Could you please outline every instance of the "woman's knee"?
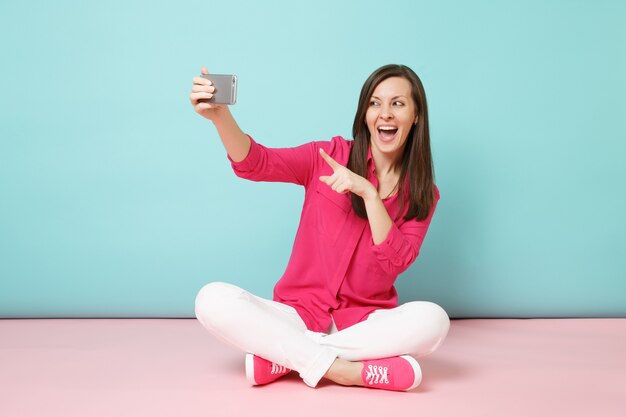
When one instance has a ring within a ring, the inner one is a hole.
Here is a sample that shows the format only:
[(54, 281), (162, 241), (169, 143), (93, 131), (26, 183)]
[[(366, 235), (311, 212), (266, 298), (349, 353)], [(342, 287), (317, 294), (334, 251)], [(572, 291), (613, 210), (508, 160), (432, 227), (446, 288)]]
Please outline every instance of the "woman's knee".
[(216, 320), (220, 317), (224, 317), (228, 312), (229, 307), (232, 306), (232, 302), (246, 293), (245, 290), (231, 284), (220, 282), (212, 282), (202, 287), (198, 293), (195, 300), (195, 313), (197, 318), (205, 325)]
[(422, 352), (418, 352), (423, 355), (431, 353), (438, 348), (446, 337), (448, 333), (450, 325), (450, 320), (444, 309), (435, 303), (424, 301), (406, 303), (404, 307), (411, 312), (411, 320), (417, 325), (416, 329), (419, 333), (416, 339), (423, 341), (427, 341), (426, 345), (422, 344), (421, 347)]

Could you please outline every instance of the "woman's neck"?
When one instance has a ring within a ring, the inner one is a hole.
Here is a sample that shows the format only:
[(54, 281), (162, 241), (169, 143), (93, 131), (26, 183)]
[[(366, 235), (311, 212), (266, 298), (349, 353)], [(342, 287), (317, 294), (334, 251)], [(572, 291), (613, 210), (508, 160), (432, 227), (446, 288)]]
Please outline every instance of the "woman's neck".
[(378, 178), (386, 177), (390, 175), (395, 175), (398, 171), (398, 165), (395, 159), (388, 156), (379, 152), (372, 146), (372, 158), (373, 158), (376, 170), (376, 174)]

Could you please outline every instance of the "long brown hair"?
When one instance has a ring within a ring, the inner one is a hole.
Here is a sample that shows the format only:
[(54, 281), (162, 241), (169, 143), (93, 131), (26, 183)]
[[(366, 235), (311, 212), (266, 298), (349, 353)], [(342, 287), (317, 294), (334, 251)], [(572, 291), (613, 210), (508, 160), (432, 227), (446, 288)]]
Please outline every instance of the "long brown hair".
[[(405, 212), (405, 207), (408, 199), (408, 210), (403, 219), (408, 220), (412, 219), (423, 220), (427, 218), (435, 201), (434, 174), (430, 144), (427, 105), (425, 92), (421, 81), (414, 71), (407, 66), (390, 64), (381, 67), (372, 73), (365, 82), (362, 88), (353, 125), (353, 134), (354, 142), (349, 156), (348, 168), (355, 173), (367, 179), (367, 157), (370, 144), (370, 134), (366, 120), (366, 114), (372, 94), (377, 86), (386, 79), (392, 77), (399, 77), (407, 79), (411, 83), (412, 99), (415, 104), (418, 119), (409, 132), (400, 163), (399, 190), (398, 188), (400, 210), (398, 216)], [(360, 217), (367, 219), (367, 215), (363, 199), (355, 194), (351, 194), (353, 208)]]

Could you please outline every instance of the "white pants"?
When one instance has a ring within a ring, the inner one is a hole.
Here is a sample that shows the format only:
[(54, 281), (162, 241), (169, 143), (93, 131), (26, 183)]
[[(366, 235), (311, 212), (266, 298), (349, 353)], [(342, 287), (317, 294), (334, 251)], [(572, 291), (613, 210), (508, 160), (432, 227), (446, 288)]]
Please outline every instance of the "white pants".
[(415, 357), (421, 357), (434, 351), (444, 339), (449, 329), (449, 318), (443, 309), (434, 303), (419, 301), (407, 303), (392, 309), (375, 311), (364, 321), (340, 331), (333, 324), (327, 334), (309, 331), (295, 309), (285, 304), (261, 298), (233, 285), (214, 281), (204, 286), (197, 295), (195, 309), (197, 318), (207, 330), (219, 339), (231, 344), (245, 352), (251, 353), (278, 364), (297, 371), (307, 385), (315, 387), (337, 358), (353, 361), (383, 358), (409, 354)]

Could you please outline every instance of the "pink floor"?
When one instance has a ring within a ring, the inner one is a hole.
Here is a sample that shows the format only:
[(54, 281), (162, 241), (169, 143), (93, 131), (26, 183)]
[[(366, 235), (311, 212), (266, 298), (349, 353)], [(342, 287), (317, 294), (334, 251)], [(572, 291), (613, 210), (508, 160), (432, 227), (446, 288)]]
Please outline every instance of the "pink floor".
[(40, 320), (0, 320), (0, 417), (25, 416), (316, 416), (496, 416), (501, 417), (528, 416), (626, 416), (626, 319), (548, 319), (516, 320), (508, 319), (454, 320), (447, 340), (437, 352), (421, 361), (424, 377), (422, 385), (410, 393), (397, 393), (352, 387), (348, 388), (325, 383), (316, 389), (306, 387), (294, 373), (270, 385), (252, 388), (246, 384), (243, 367), (243, 355), (211, 338), (194, 319), (44, 319)]

